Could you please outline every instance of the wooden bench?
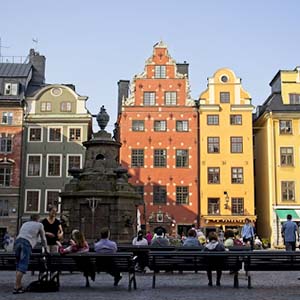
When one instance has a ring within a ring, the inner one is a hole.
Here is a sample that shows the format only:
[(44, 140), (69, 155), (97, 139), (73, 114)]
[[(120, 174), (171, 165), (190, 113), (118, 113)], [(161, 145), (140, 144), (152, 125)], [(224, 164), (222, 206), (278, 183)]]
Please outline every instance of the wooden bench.
[(294, 251), (279, 251), (261, 250), (257, 250), (259, 251), (254, 251), (250, 253), (244, 253), (243, 255), (244, 267), (248, 281), (248, 288), (252, 288), (251, 279), (251, 271), (300, 271), (300, 252)]
[[(58, 253), (46, 255), (39, 253), (32, 253), (29, 264), (28, 271), (38, 271), (39, 275), (47, 271), (55, 275), (54, 280), (56, 280), (59, 287), (60, 282), (59, 276), (62, 271), (74, 272), (78, 271), (82, 272), (86, 280), (86, 287), (90, 286), (89, 281), (89, 277), (93, 280), (95, 280), (96, 273), (105, 272), (109, 273), (113, 271), (118, 272), (127, 272), (129, 280), (128, 283), (128, 290), (131, 291), (132, 287), (136, 289), (137, 287), (135, 275), (135, 259), (132, 253), (126, 252), (120, 252), (112, 254), (93, 253), (90, 252), (86, 253), (73, 253), (62, 255), (58, 254)], [(0, 253), (0, 270), (16, 270), (16, 265), (14, 253), (9, 253)]]
[(160, 271), (164, 271), (168, 272), (173, 271), (177, 271), (181, 272), (186, 271), (193, 271), (197, 272), (200, 271), (215, 270), (220, 269), (224, 271), (227, 270), (233, 272), (234, 276), (234, 282), (233, 286), (238, 289), (239, 285), (238, 276), (238, 271), (242, 269), (242, 259), (238, 252), (232, 252), (228, 251), (220, 252), (213, 252), (195, 251), (189, 250), (191, 251), (151, 251), (149, 254), (149, 268), (153, 271), (152, 288), (155, 288), (156, 284), (156, 276)]

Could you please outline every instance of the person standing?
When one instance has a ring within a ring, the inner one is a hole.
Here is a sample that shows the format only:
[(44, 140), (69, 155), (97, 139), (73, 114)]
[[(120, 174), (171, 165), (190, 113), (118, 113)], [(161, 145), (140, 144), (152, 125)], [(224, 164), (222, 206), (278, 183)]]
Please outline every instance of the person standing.
[(22, 279), (28, 268), (31, 253), (33, 249), (37, 243), (39, 236), (41, 239), (41, 244), (45, 247), (47, 253), (47, 243), (43, 224), (39, 222), (39, 214), (34, 214), (30, 216), (30, 221), (25, 222), (20, 229), (19, 234), (16, 239), (14, 246), (15, 253), (16, 259), (16, 276), (15, 287), (12, 293), (17, 294), (24, 293), (24, 289), (22, 287)]
[(298, 235), (298, 228), (296, 223), (292, 221), (292, 217), (289, 213), (287, 216), (287, 221), (283, 223), (281, 231), (282, 236), (284, 240), (286, 251), (295, 251), (296, 247), (296, 238)]
[[(110, 234), (109, 229), (105, 227), (101, 229), (101, 238), (96, 244), (95, 242), (94, 248), (95, 252), (100, 253), (116, 253), (117, 251), (117, 244), (113, 241), (109, 240), (109, 236)], [(108, 273), (114, 277), (114, 286), (117, 286), (122, 277), (121, 273), (116, 271), (112, 271)], [(109, 262), (110, 261), (106, 262), (109, 263)]]
[(246, 218), (245, 221), (245, 223), (242, 229), (242, 231), (241, 233), (244, 244), (247, 245), (250, 243), (251, 249), (255, 248), (254, 247), (254, 230), (252, 225), (250, 221), (250, 219)]
[(47, 240), (47, 248), (48, 252), (52, 253), (56, 253), (58, 252), (58, 248), (57, 241), (61, 240), (63, 237), (63, 231), (61, 223), (56, 217), (57, 212), (57, 208), (56, 207), (52, 207), (49, 209), (49, 213), (48, 217), (43, 220), (42, 223), (44, 226), (44, 228)]

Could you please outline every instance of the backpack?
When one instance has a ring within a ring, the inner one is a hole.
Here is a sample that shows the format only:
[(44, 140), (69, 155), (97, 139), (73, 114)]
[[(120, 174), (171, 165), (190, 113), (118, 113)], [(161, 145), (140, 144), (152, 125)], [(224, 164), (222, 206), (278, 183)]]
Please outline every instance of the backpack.
[(27, 287), (26, 290), (26, 292), (33, 292), (42, 293), (46, 292), (47, 293), (51, 292), (55, 292), (59, 291), (59, 284), (58, 277), (58, 273), (49, 276), (48, 271), (46, 273), (39, 275), (39, 279), (30, 283)]

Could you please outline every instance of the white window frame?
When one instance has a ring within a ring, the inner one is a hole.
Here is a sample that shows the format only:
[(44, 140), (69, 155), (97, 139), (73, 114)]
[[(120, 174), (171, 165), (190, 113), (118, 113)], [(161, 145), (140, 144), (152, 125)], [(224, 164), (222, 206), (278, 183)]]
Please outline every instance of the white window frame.
[[(41, 194), (41, 190), (39, 189), (25, 189), (25, 203), (24, 212), (27, 213), (39, 213), (40, 211), (40, 206)], [(27, 206), (28, 192), (30, 191), (37, 191), (39, 195), (38, 200), (38, 210), (36, 211), (31, 211), (27, 210)]]
[[(68, 132), (67, 141), (71, 143), (77, 142), (81, 142), (80, 143), (83, 141), (83, 127), (81, 126), (68, 126), (67, 128)], [(70, 140), (70, 129), (80, 129), (81, 133), (80, 136), (80, 140)]]
[[(3, 111), (1, 117), (1, 124), (9, 125), (13, 125), (13, 120), (14, 116), (13, 112), (9, 111)], [(3, 122), (3, 120), (4, 114), (7, 114), (6, 119), (7, 117), (7, 122)], [(11, 115), (11, 122), (9, 122), (9, 115)]]
[[(53, 153), (51, 154), (47, 154), (46, 167), (46, 177), (49, 178), (61, 178), (62, 176), (62, 154)], [(59, 156), (60, 158), (60, 174), (55, 176), (48, 175), (49, 167), (49, 157), (51, 156)]]
[(74, 153), (76, 154), (67, 154), (66, 169), (66, 177), (71, 177), (73, 176), (69, 175), (68, 171), (69, 169), (69, 157), (72, 156), (80, 156), (80, 168), (82, 168), (82, 154), (78, 154)]
[[(61, 126), (48, 126), (47, 129), (48, 133), (47, 134), (47, 142), (52, 143), (61, 143), (63, 138), (63, 127)], [(60, 141), (50, 141), (50, 129), (61, 129), (61, 134)]]
[(19, 83), (7, 82), (6, 82), (4, 86), (4, 95), (7, 96), (15, 96), (19, 95)]
[[(60, 112), (71, 112), (72, 110), (72, 102), (70, 101), (62, 101), (60, 104)], [(63, 106), (66, 105), (66, 109), (63, 109)]]
[[(45, 192), (45, 197), (44, 210), (46, 214), (48, 212), (47, 208), (48, 196), (48, 191), (51, 192), (51, 191), (55, 192), (59, 192), (60, 194), (61, 190), (62, 189), (46, 189)], [(58, 200), (57, 213), (60, 213), (61, 205), (61, 198), (60, 196)]]
[[(28, 142), (33, 143), (39, 143), (43, 142), (43, 127), (34, 126), (30, 126), (29, 128), (28, 126)], [(39, 141), (34, 141), (30, 140), (30, 133), (31, 129), (40, 129), (41, 131), (41, 140)]]
[[(42, 101), (40, 104), (40, 111), (43, 112), (52, 112), (52, 102), (48, 101)], [(42, 105), (45, 104), (45, 109), (43, 109)], [(50, 110), (49, 108), (50, 105)]]
[[(26, 165), (26, 177), (33, 178), (37, 178), (42, 177), (42, 154), (34, 154), (30, 153), (32, 154), (27, 154)], [(32, 156), (39, 156), (40, 158), (40, 167), (39, 174), (41, 175), (37, 176), (33, 176), (28, 174), (29, 173), (28, 170), (29, 172), (28, 166), (29, 168), (29, 157)]]

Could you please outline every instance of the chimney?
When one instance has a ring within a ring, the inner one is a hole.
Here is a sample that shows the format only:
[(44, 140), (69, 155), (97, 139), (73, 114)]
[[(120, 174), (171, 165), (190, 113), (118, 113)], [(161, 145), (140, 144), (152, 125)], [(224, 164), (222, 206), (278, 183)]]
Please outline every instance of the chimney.
[(130, 81), (128, 80), (119, 80), (118, 83), (118, 116), (121, 112), (122, 108), (122, 103), (123, 99), (124, 99), (128, 98), (129, 94), (129, 85)]
[(40, 55), (40, 54), (33, 49), (30, 49), (29, 60), (29, 61), (33, 66), (33, 70), (31, 82), (32, 84), (37, 85), (44, 84), (45, 82), (45, 64), (46, 60), (45, 56)]
[(189, 74), (189, 65), (185, 60), (183, 63), (179, 63), (175, 64), (177, 65), (177, 72), (183, 75), (187, 75), (188, 78)]

